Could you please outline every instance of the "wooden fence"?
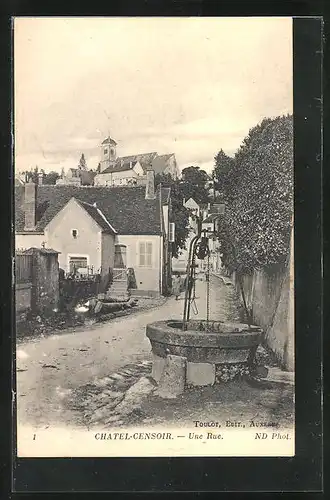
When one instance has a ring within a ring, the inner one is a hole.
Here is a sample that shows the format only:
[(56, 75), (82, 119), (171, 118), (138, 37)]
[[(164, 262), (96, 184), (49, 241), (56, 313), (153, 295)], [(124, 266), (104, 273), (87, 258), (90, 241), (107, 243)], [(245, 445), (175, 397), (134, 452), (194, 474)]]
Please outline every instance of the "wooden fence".
[(16, 284), (20, 284), (29, 283), (32, 281), (33, 265), (33, 256), (29, 254), (22, 252), (16, 252), (15, 257), (15, 280)]

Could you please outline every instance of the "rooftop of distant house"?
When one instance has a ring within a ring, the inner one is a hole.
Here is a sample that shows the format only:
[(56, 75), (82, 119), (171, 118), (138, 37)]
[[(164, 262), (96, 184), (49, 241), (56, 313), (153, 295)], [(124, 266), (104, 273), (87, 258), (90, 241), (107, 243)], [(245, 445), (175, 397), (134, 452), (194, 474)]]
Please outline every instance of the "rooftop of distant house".
[(147, 153), (118, 157), (115, 161), (113, 165), (111, 165), (101, 172), (102, 174), (106, 173), (110, 173), (116, 171), (128, 170), (132, 168), (138, 161), (145, 172), (149, 166), (151, 167), (153, 159), (157, 156), (157, 152), (150, 152), (152, 153)]
[[(58, 212), (74, 197), (101, 226), (105, 230), (110, 229), (96, 208), (100, 210), (113, 229), (119, 234), (129, 234), (136, 235), (143, 234), (148, 235), (160, 234), (161, 230), (160, 217), (160, 196), (163, 205), (169, 204), (170, 188), (157, 189), (155, 199), (150, 200), (145, 198), (145, 187), (114, 187), (110, 189), (104, 186), (96, 187), (85, 187), (70, 185), (55, 186), (51, 185), (42, 185), (37, 187), (36, 218), (36, 232), (42, 232)], [(15, 232), (24, 232), (24, 186), (15, 186)]]
[(154, 169), (155, 174), (162, 173), (167, 166), (168, 162), (171, 157), (175, 157), (175, 153), (160, 155), (156, 152), (150, 152), (141, 154), (118, 157), (112, 165), (103, 170), (101, 174), (123, 171), (133, 169), (137, 162), (139, 162), (145, 173), (148, 168)]

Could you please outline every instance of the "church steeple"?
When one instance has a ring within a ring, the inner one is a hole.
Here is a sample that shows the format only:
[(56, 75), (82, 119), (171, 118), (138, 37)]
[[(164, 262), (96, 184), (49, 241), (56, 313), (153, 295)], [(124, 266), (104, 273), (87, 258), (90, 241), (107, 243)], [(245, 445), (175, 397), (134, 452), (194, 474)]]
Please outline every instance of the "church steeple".
[(110, 135), (102, 142), (101, 147), (101, 156), (100, 160), (101, 166), (101, 172), (111, 165), (116, 161), (117, 155), (116, 148), (117, 144), (115, 140), (110, 137)]

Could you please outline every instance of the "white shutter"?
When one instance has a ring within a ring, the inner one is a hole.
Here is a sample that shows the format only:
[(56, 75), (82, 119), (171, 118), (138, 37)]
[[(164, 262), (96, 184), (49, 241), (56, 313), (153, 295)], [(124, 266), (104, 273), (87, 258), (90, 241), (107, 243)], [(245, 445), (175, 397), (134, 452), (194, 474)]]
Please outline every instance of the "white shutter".
[(169, 242), (174, 242), (175, 240), (175, 223), (170, 223), (169, 226)]

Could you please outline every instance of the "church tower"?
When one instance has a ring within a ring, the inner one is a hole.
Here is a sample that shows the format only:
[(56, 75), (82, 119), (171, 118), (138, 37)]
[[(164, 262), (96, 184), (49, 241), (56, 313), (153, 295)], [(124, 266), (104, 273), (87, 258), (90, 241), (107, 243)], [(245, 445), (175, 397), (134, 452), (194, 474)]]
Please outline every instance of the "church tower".
[(101, 147), (101, 157), (100, 159), (101, 169), (100, 171), (102, 172), (107, 168), (114, 165), (116, 161), (117, 157), (116, 149), (117, 143), (109, 136), (102, 142)]

